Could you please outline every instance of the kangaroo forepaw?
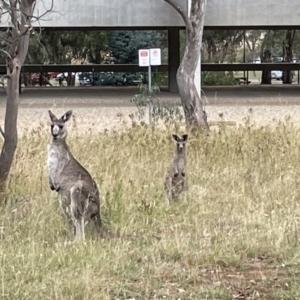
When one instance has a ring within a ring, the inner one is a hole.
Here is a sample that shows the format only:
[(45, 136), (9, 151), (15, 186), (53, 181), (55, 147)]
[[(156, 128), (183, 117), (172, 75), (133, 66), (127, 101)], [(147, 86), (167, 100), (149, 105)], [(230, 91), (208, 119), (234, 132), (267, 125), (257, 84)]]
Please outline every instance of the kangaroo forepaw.
[(50, 188), (53, 192), (54, 191), (58, 192), (60, 189), (60, 187), (58, 186), (56, 187), (52, 184), (50, 184)]

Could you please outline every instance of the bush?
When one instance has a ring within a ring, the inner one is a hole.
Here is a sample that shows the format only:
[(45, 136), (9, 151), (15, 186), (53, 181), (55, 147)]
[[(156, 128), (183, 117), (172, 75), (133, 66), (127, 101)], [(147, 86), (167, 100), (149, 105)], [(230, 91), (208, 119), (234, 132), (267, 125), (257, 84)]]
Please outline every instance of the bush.
[(234, 85), (234, 77), (232, 72), (225, 73), (225, 74), (222, 72), (217, 72), (205, 71), (203, 72), (202, 73), (202, 79), (203, 85)]
[(157, 84), (152, 85), (152, 89), (149, 94), (148, 86), (144, 84), (140, 83), (139, 86), (140, 93), (133, 96), (129, 101), (136, 106), (137, 112), (135, 116), (131, 115), (133, 122), (136, 116), (139, 121), (144, 120), (146, 113), (147, 107), (151, 102), (152, 108), (152, 112), (151, 117), (153, 125), (157, 125), (161, 122), (166, 123), (174, 123), (183, 121), (184, 117), (182, 110), (174, 103), (162, 103), (158, 96), (160, 89)]

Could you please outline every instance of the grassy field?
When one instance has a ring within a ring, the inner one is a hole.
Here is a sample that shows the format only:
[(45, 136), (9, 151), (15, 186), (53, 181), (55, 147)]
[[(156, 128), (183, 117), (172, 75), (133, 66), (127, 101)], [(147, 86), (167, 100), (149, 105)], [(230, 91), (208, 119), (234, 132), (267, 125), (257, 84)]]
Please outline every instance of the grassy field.
[(49, 191), (46, 166), (46, 146), (49, 140), (48, 129), (42, 124), (20, 141), (10, 179), (8, 193), (1, 196), (0, 217), (0, 253), (1, 299), (190, 299), (300, 299), (299, 277), (300, 249), (299, 245), (300, 193), (299, 163), (300, 159), (300, 132), (292, 124), (282, 123), (272, 127), (252, 128), (248, 126), (213, 130), (208, 134), (191, 134), (187, 145), (189, 186), (188, 204), (179, 201), (170, 206), (166, 206), (163, 191), (163, 177), (173, 155), (174, 148), (171, 133), (184, 133), (174, 128), (151, 130), (141, 127), (129, 129), (122, 133), (110, 131), (104, 133), (80, 135), (80, 126), (69, 124), (69, 144), (74, 156), (92, 173), (100, 188), (103, 196), (101, 212), (104, 222), (111, 230), (120, 232), (121, 238), (96, 239), (89, 232), (86, 241), (67, 246), (63, 243), (71, 238), (60, 210), (56, 193)]

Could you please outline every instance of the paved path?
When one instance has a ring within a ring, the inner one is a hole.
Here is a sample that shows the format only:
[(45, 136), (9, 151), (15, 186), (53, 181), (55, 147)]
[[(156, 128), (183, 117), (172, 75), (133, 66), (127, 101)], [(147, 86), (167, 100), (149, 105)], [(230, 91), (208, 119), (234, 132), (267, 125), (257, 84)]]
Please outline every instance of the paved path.
[[(107, 129), (116, 129), (124, 127), (124, 123), (131, 125), (131, 117), (136, 111), (135, 107), (130, 103), (129, 99), (140, 91), (135, 87), (122, 87), (118, 88), (106, 87), (64, 87), (50, 88), (27, 88), (20, 97), (20, 107), (18, 119), (18, 125), (20, 132), (26, 134), (42, 124), (46, 125), (49, 119), (47, 109), (54, 109), (55, 113), (62, 114), (67, 109), (73, 109), (78, 123), (81, 127), (94, 132), (100, 132)], [(275, 124), (279, 121), (283, 122), (287, 119), (300, 126), (300, 86), (290, 86), (276, 85), (268, 87), (257, 85), (252, 86), (208, 87), (203, 87), (205, 105), (205, 109), (208, 115), (209, 121), (220, 121), (221, 112), (225, 121), (233, 121), (237, 124), (244, 125), (247, 119), (257, 126), (264, 126), (268, 124)], [(160, 95), (161, 101), (180, 103), (179, 95), (175, 93), (170, 93), (163, 90)], [(0, 90), (0, 125), (3, 126), (4, 121), (6, 96), (3, 90)]]
[[(91, 107), (114, 107), (133, 106), (129, 100), (134, 94), (138, 94), (140, 90), (136, 87), (46, 87), (41, 88), (26, 88), (20, 96), (21, 103), (21, 107), (42, 107), (54, 104), (59, 107), (71, 104), (78, 107), (84, 106)], [(269, 86), (253, 85), (251, 86), (225, 86), (203, 87), (203, 99), (206, 106), (219, 105), (225, 106), (266, 105), (300, 105), (300, 86), (296, 85), (275, 85)], [(176, 103), (180, 103), (179, 93), (170, 93), (163, 89), (159, 96), (162, 101)], [(4, 108), (6, 96), (3, 90), (0, 90), (0, 108)]]

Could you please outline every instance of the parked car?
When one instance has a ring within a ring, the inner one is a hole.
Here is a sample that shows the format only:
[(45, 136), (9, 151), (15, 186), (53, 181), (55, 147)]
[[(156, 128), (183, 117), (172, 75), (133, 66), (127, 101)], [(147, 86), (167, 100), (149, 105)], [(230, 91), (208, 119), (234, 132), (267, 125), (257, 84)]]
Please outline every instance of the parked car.
[(31, 84), (34, 85), (39, 84), (39, 74), (37, 73), (32, 73), (30, 77), (31, 81)]
[(95, 72), (94, 77), (94, 85), (99, 86), (97, 85), (106, 86), (131, 86), (138, 85), (140, 81), (144, 81), (144, 78), (142, 73), (134, 73), (114, 72)]
[(274, 79), (278, 80), (282, 80), (283, 75), (283, 71), (276, 70), (272, 70), (274, 71), (271, 71), (271, 78)]
[[(68, 72), (64, 72), (66, 73), (58, 73), (55, 78), (56, 78), (56, 81), (59, 81), (59, 78), (63, 78), (63, 79), (68, 77)], [(72, 76), (75, 76), (75, 74), (76, 73), (72, 72)]]
[(48, 82), (47, 82), (50, 78), (50, 74), (48, 73), (42, 73), (43, 77), (39, 77), (41, 76), (41, 73), (31, 73), (30, 77), (31, 83), (34, 87), (36, 84), (43, 85), (47, 85)]
[(261, 63), (261, 59), (262, 58), (258, 57), (254, 59), (253, 59), (252, 63)]
[[(56, 81), (58, 81), (60, 86), (63, 86), (63, 81), (66, 81), (69, 85), (71, 81), (71, 85), (73, 84), (72, 81), (78, 78), (78, 74), (73, 72), (72, 73), (64, 72), (65, 73), (61, 73), (57, 74), (56, 79)], [(70, 79), (69, 75), (70, 73), (71, 77)]]
[(93, 83), (93, 73), (91, 72), (81, 72), (79, 73), (78, 74), (78, 78), (80, 86), (85, 86), (92, 85)]
[(51, 79), (52, 78), (56, 78), (59, 73), (60, 72), (48, 72), (48, 73)]
[(60, 73), (56, 75), (56, 81), (59, 81), (59, 79), (63, 79), (62, 80), (69, 75), (68, 74), (67, 72), (65, 73)]

